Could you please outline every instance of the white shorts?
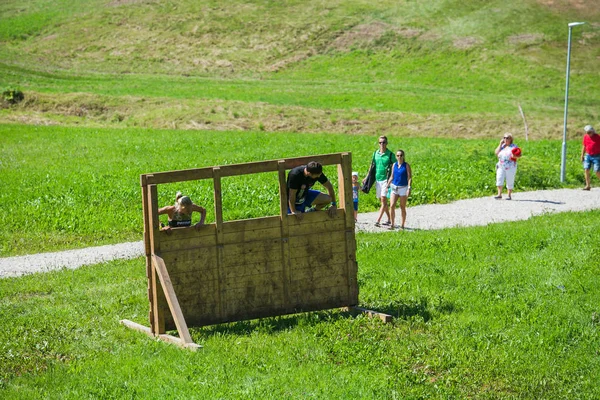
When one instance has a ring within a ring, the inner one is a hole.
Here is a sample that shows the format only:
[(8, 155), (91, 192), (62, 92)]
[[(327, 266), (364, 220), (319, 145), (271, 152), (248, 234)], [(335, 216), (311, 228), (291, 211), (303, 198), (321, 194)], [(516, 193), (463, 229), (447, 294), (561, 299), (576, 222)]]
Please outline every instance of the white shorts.
[(496, 173), (496, 187), (500, 187), (504, 186), (504, 181), (506, 181), (506, 188), (512, 190), (514, 187), (515, 178), (517, 167), (513, 168), (510, 168), (507, 170), (503, 168), (497, 168)]
[(391, 193), (393, 193), (401, 197), (403, 197), (407, 196), (408, 186), (397, 186), (393, 184), (391, 184)]
[(386, 193), (388, 189), (387, 182), (386, 180), (382, 181), (376, 181), (376, 196), (377, 198), (381, 198), (383, 196), (387, 196), (387, 193)]

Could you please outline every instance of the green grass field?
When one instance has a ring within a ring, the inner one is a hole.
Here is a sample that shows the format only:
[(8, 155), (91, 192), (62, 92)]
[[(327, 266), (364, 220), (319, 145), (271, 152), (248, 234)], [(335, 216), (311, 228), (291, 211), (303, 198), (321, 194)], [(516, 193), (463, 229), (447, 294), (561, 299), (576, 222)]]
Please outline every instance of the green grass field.
[[(4, 189), (0, 193), (0, 219), (10, 222), (0, 227), (0, 255), (5, 256), (139, 240), (142, 236), (142, 225), (140, 174), (273, 159), (350, 151), (353, 156), (353, 169), (365, 177), (378, 137), (361, 135), (323, 134), (292, 134), (257, 132), (222, 132), (56, 127), (0, 125), (0, 178)], [(454, 200), (495, 194), (494, 150), (498, 141), (489, 139), (402, 138), (390, 136), (390, 149), (403, 148), (413, 168), (413, 190), (409, 205), (448, 202)], [(279, 214), (278, 179), (274, 173), (227, 178), (223, 180), (224, 219), (231, 220)], [(525, 152), (518, 171), (517, 191), (564, 187), (560, 182), (560, 143), (556, 141), (540, 141), (518, 142)], [(208, 209), (207, 222), (214, 222), (212, 180), (159, 186), (160, 205), (173, 204), (176, 191), (181, 191)], [(569, 143), (568, 185), (581, 186), (584, 178), (578, 158), (580, 144), (573, 141)], [(361, 211), (375, 211), (379, 205), (372, 194), (361, 196)], [(337, 186), (336, 168), (327, 168), (326, 173)]]
[[(202, 1), (106, 0), (3, 0), (0, 8), (0, 257), (142, 240), (140, 174), (145, 173), (346, 151), (353, 152), (353, 169), (364, 175), (379, 134), (389, 135), (391, 149), (403, 148), (415, 174), (409, 206), (494, 194), (494, 149), (503, 132), (512, 132), (524, 153), (517, 175), (517, 191), (582, 186), (583, 176), (579, 160), (582, 126), (599, 124), (600, 11), (596, 0), (369, 1), (365, 0)], [(0, 280), (0, 399), (303, 398), (449, 399), (453, 398), (600, 399), (598, 262), (600, 249), (593, 236), (600, 217), (599, 211), (538, 216), (530, 220), (475, 228), (357, 235), (361, 305), (395, 315), (391, 325), (333, 310), (192, 329), (193, 339), (206, 347), (195, 354), (151, 339), (118, 324), (120, 318), (147, 324), (145, 261), (138, 259)], [(223, 180), (224, 218), (228, 220), (278, 214), (277, 176), (264, 174)], [(587, 21), (573, 30), (566, 184), (559, 183), (568, 22)], [(211, 181), (159, 186), (160, 205), (171, 204), (178, 189), (209, 209), (208, 222), (214, 222)], [(377, 202), (373, 195), (361, 197), (361, 211), (375, 211)], [(5, 90), (22, 90), (25, 100), (12, 104)], [(526, 115), (530, 140), (526, 142), (519, 104)], [(335, 179), (333, 168), (324, 171)]]
[(599, 211), (539, 216), (531, 220), (472, 228), (407, 233), (361, 234), (357, 237), (361, 305), (393, 314), (394, 322), (387, 324), (361, 316), (354, 318), (334, 310), (192, 329), (192, 338), (205, 347), (196, 354), (149, 338), (118, 324), (123, 317), (148, 325), (144, 259), (115, 262), (0, 281), (0, 316), (4, 324), (0, 334), (0, 397), (15, 399), (46, 398), (76, 399), (87, 398), (399, 398), (572, 398), (591, 399), (600, 396), (599, 340), (600, 318), (597, 265), (600, 249), (591, 237), (600, 219)]
[[(24, 6), (16, 0), (8, 0), (0, 8), (0, 87), (23, 89), (27, 100), (17, 105), (3, 104), (0, 122), (97, 126), (297, 132), (377, 133), (382, 131), (407, 136), (490, 137), (509, 131), (523, 132), (518, 106), (523, 106), (533, 138), (560, 139), (563, 113), (567, 23), (573, 20), (592, 20), (600, 14), (591, 0), (579, 1), (577, 8), (568, 1), (485, 1), (474, 4), (457, 1), (383, 1), (374, 3), (361, 0), (327, 2), (313, 1), (232, 1), (225, 5), (217, 1), (165, 3), (133, 1), (33, 1)], [(600, 28), (594, 22), (574, 29), (569, 137), (577, 137), (582, 125), (599, 120), (598, 107), (600, 89), (596, 59), (600, 54)]]

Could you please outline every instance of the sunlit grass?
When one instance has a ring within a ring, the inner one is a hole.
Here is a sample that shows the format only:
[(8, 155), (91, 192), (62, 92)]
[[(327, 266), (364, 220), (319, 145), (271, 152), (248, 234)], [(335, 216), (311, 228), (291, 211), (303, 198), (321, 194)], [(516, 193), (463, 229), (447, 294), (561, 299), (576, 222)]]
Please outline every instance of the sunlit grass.
[[(155, 172), (350, 151), (353, 155), (353, 169), (364, 178), (376, 145), (376, 136), (317, 134), (306, 135), (257, 132), (230, 132), (71, 128), (0, 125), (0, 152), (1, 158), (0, 179), (2, 183), (0, 217), (7, 222), (0, 229), (0, 253), (4, 256), (129, 241), (141, 240), (143, 228), (141, 206), (140, 174)], [(413, 169), (413, 190), (409, 205), (448, 202), (454, 200), (488, 195), (494, 192), (495, 140), (472, 140), (390, 137), (390, 149), (404, 149)], [(274, 174), (223, 179), (224, 219), (230, 220), (279, 214), (279, 195), (278, 182)], [(557, 159), (561, 143), (555, 141), (518, 142), (524, 152), (517, 178), (517, 190), (531, 190), (562, 187)], [(212, 180), (159, 186), (159, 204), (164, 205), (173, 204), (176, 191), (181, 191), (208, 209), (207, 222), (214, 222)], [(577, 158), (579, 144), (571, 143), (569, 147), (568, 184), (580, 185), (583, 178)], [(361, 197), (361, 211), (377, 210), (377, 201), (372, 194)], [(337, 170), (329, 166), (325, 172), (337, 186)]]
[(334, 310), (191, 329), (193, 339), (205, 347), (197, 353), (181, 350), (119, 325), (118, 320), (125, 318), (147, 325), (148, 306), (143, 258), (0, 280), (0, 314), (4, 328), (0, 332), (0, 397), (5, 398), (213, 398), (454, 398), (597, 398), (600, 367), (598, 362), (600, 298), (596, 261), (600, 250), (591, 237), (600, 219), (599, 211), (541, 216), (525, 221), (470, 228), (357, 235), (358, 273), (361, 305), (394, 315), (394, 322), (386, 324), (363, 317), (354, 318)]

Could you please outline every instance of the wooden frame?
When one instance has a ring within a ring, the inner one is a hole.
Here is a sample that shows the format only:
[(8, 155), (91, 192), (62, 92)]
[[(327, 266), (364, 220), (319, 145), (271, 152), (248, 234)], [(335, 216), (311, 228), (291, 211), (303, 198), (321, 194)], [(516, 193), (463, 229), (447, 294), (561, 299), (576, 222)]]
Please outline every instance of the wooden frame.
[[(352, 200), (351, 161), (350, 152), (323, 155), (148, 174), (141, 175), (142, 199), (144, 218), (144, 236), (149, 307), (150, 328), (125, 320), (121, 321), (124, 325), (160, 339), (193, 349), (200, 347), (191, 340), (188, 326), (198, 327), (212, 324), (357, 305), (358, 295), (355, 232)], [(215, 223), (196, 228), (174, 228), (170, 235), (159, 229), (157, 185), (162, 184), (212, 178), (214, 186)], [(280, 198), (280, 215), (260, 218), (223, 222), (221, 183), (222, 177), (259, 173), (278, 172)], [(314, 160), (324, 165), (337, 165), (338, 181), (338, 211), (333, 218), (325, 212), (304, 213), (302, 221), (288, 214), (286, 171)], [(164, 333), (173, 329), (178, 330), (179, 338)]]

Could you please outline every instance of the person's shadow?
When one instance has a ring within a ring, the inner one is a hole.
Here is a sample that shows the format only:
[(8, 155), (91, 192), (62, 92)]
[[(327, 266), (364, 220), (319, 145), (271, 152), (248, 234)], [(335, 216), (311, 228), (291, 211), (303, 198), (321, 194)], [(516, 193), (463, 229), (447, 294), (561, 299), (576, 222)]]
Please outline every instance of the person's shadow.
[(561, 202), (548, 200), (539, 200), (521, 199), (516, 199), (512, 201), (521, 202), (532, 202), (543, 203), (560, 205), (561, 204), (566, 204), (565, 202)]

